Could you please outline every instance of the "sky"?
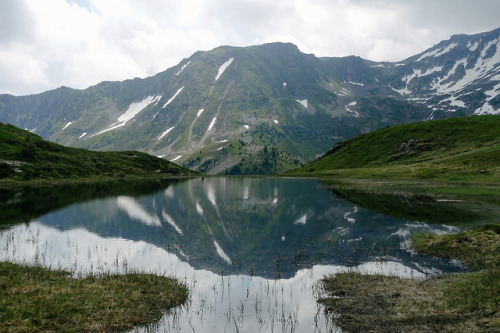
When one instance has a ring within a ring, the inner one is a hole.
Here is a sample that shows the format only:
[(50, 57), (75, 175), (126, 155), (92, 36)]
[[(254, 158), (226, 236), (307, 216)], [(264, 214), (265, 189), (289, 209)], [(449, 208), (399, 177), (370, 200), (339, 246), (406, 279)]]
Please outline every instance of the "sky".
[(83, 89), (103, 81), (112, 81), (151, 76), (174, 66), (197, 51), (207, 51), (222, 45), (241, 46), (258, 45), (271, 42), (292, 42), (303, 52), (323, 57), (338, 57), (352, 55), (375, 61), (400, 61), (425, 50), (455, 34), (474, 34), (500, 28), (500, 1), (496, 0), (282, 0), (41, 0), (0, 0), (0, 94), (26, 95), (34, 94), (64, 86)]

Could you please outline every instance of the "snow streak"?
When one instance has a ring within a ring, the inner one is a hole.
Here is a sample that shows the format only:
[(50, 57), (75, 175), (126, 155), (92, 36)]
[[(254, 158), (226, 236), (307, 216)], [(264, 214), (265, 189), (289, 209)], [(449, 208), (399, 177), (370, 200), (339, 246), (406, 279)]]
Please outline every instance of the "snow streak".
[(217, 81), (228, 67), (233, 62), (234, 58), (231, 58), (227, 61), (219, 68), (218, 73), (215, 78), (215, 81)]
[(164, 108), (170, 104), (184, 88), (184, 86), (182, 86), (182, 87), (178, 89), (174, 95), (164, 104), (162, 108)]

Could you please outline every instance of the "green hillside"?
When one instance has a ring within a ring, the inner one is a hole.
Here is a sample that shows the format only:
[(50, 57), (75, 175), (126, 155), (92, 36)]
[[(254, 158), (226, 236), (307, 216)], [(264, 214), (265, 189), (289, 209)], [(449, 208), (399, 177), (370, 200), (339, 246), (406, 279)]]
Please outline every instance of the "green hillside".
[(359, 178), (428, 179), (462, 181), (482, 181), (495, 182), (500, 181), (500, 116), (495, 115), (473, 116), (421, 122), (394, 126), (363, 134), (335, 145), (322, 157), (301, 168), (291, 171), (286, 175), (331, 176), (346, 178)]
[(171, 175), (175, 176), (196, 174), (194, 172), (180, 167), (168, 161), (143, 153), (135, 151), (117, 152), (98, 152), (66, 147), (47, 141), (36, 135), (11, 125), (0, 123), (0, 180), (49, 180), (95, 178), (108, 178), (155, 175)]

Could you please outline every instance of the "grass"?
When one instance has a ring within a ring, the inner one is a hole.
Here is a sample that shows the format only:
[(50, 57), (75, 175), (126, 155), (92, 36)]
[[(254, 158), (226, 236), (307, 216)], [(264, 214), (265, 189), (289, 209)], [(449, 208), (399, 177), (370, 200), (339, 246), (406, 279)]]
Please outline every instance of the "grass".
[(500, 167), (497, 162), (500, 158), (500, 116), (473, 116), (421, 122), (394, 126), (363, 134), (335, 145), (325, 155), (301, 168), (290, 171), (285, 175), (314, 177), (325, 176), (338, 178), (405, 179), (427, 179), (444, 181), (483, 182), (500, 182)]
[(13, 332), (45, 332), (54, 331), (77, 332), (102, 332), (131, 330), (133, 327), (146, 325), (159, 320), (165, 311), (186, 302), (188, 294), (187, 288), (170, 278), (147, 274), (92, 276), (81, 279), (72, 278), (67, 272), (53, 271), (38, 267), (28, 267), (2, 262), (0, 266), (0, 331)]
[(0, 123), (0, 182), (49, 180), (102, 179), (148, 176), (172, 176), (195, 175), (193, 171), (182, 168), (168, 161), (138, 151), (112, 152), (100, 152), (66, 147), (47, 141), (36, 135), (7, 124)]
[(423, 233), (416, 234), (412, 236), (413, 248), (418, 252), (426, 255), (457, 259), (467, 266), (475, 270), (487, 267), (500, 267), (500, 224), (487, 224), (468, 231), (455, 234), (438, 236), (433, 234)]
[(500, 243), (499, 224), (489, 224), (469, 231), (453, 235), (438, 236), (427, 234), (413, 236), (414, 248), (424, 253), (458, 259), (472, 267), (475, 271), (467, 273), (448, 275), (421, 281), (381, 275), (365, 275), (353, 272), (349, 272), (326, 277), (322, 281), (322, 286), (327, 296), (319, 300), (329, 312), (334, 313), (334, 322), (344, 330), (354, 332), (427, 332), (432, 331), (455, 332), (461, 331), (474, 332), (498, 332), (500, 328), (500, 274), (499, 259)]

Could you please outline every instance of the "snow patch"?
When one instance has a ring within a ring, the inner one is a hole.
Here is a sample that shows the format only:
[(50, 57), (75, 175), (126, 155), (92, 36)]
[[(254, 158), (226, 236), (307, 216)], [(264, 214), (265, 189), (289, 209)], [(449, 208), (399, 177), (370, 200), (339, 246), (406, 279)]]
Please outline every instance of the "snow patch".
[(307, 99), (301, 100), (296, 99), (296, 101), (306, 108), (307, 110), (308, 106), (308, 102)]
[(197, 118), (204, 112), (204, 108), (200, 109), (197, 113), (196, 119)]
[(274, 118), (273, 122), (278, 125), (279, 123), (279, 121), (275, 119)]
[(175, 126), (174, 126), (170, 128), (169, 128), (161, 134), (159, 138), (158, 137), (158, 141), (162, 139), (165, 136), (171, 131), (173, 130)]
[(78, 139), (80, 139), (84, 137), (86, 134), (87, 136), (87, 132), (85, 132), (81, 134)]
[(494, 86), (492, 90), (486, 91), (485, 90), (485, 94), (489, 97), (486, 98), (486, 102), (479, 108), (475, 110), (474, 114), (482, 115), (485, 114), (500, 114), (500, 109), (496, 110), (493, 107), (489, 102), (490, 101), (498, 95), (500, 94), (500, 84), (498, 84)]
[(221, 147), (217, 148), (217, 151), (219, 151), (223, 149), (225, 147)]
[(357, 103), (358, 102), (354, 101), (350, 103), (345, 106), (346, 111), (347, 111), (354, 114), (355, 117), (359, 117), (359, 113), (356, 111), (351, 109), (351, 107), (355, 106)]
[(422, 76), (427, 76), (433, 73), (442, 71), (443, 67), (444, 66), (437, 66), (432, 68), (431, 68), (422, 73), (422, 69), (413, 69), (413, 73), (402, 78), (402, 81), (406, 83), (407, 86), (414, 78), (424, 77)]
[(62, 131), (67, 128), (67, 127), (73, 123), (74, 122), (68, 122), (62, 129)]
[(162, 97), (162, 95), (158, 95), (153, 99), (152, 103), (155, 103), (155, 107), (161, 99)]
[(140, 112), (150, 104), (153, 102), (154, 97), (153, 96), (149, 96), (139, 102), (131, 104), (125, 113), (118, 118), (118, 122), (123, 122), (124, 124), (131, 120), (132, 119)]
[(215, 81), (217, 81), (228, 67), (233, 62), (234, 58), (231, 58), (227, 61), (219, 68), (218, 73), (215, 78)]
[[(443, 94), (456, 92), (464, 88), (473, 82), (486, 76), (500, 64), (499, 40), (495, 39), (486, 44), (482, 50), (480, 56), (476, 61), (474, 67), (465, 70), (465, 75), (460, 80), (443, 85), (441, 84), (454, 74), (459, 65), (462, 65), (467, 68), (467, 59), (462, 59), (456, 62), (454, 66), (444, 78), (435, 80), (432, 84), (433, 89), (435, 89), (437, 93)], [(484, 59), (487, 51), (493, 44), (496, 44), (497, 50), (495, 54), (491, 57)]]
[(350, 81), (349, 83), (353, 85), (356, 85), (364, 87), (364, 84), (363, 83), (359, 83)]
[(440, 102), (441, 103), (439, 104), (444, 103), (449, 101), (450, 102), (450, 106), (455, 106), (465, 108), (466, 106), (466, 104), (462, 101), (457, 99), (457, 97), (453, 96), (450, 97), (445, 99)]
[(154, 101), (155, 97), (153, 96), (149, 96), (139, 102), (132, 103), (124, 113), (118, 118), (117, 123), (112, 124), (108, 128), (101, 131), (94, 135), (95, 136), (106, 132), (126, 125), (126, 123), (132, 119)]
[(283, 87), (285, 87), (286, 89), (287, 84), (288, 83), (284, 82), (282, 83)]
[(450, 51), (459, 44), (455, 43), (453, 43), (448, 46), (444, 48), (438, 49), (425, 53), (420, 57), (416, 61), (418, 62), (424, 59), (424, 58), (431, 57), (431, 56), (438, 57)]
[(478, 115), (495, 114), (500, 114), (500, 109), (499, 112), (497, 112), (495, 110), (488, 102), (485, 102), (482, 106), (474, 111), (474, 114)]
[(167, 106), (171, 103), (184, 88), (184, 86), (182, 86), (182, 87), (178, 89), (174, 95), (164, 104), (162, 108), (164, 109)]
[(472, 52), (473, 52), (477, 49), (479, 45), (478, 41), (474, 42), (474, 44), (470, 43), (472, 42), (470, 40), (467, 44), (468, 49)]
[(408, 86), (404, 86), (406, 87), (401, 89), (396, 89), (392, 87), (389, 85), (390, 88), (401, 95), (407, 95), (411, 94), (411, 92), (408, 88)]
[(171, 160), (169, 161), (172, 162), (173, 162), (181, 158), (182, 156), (183, 155), (178, 155), (178, 156)]
[(243, 125), (243, 126), (247, 131), (249, 129), (249, 125)]
[(187, 66), (192, 62), (190, 61), (189, 61), (184, 65), (183, 65), (175, 75), (177, 76), (182, 73)]
[(215, 124), (217, 118), (215, 116), (210, 123), (207, 129), (207, 131), (210, 131), (213, 127)]

